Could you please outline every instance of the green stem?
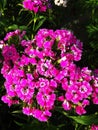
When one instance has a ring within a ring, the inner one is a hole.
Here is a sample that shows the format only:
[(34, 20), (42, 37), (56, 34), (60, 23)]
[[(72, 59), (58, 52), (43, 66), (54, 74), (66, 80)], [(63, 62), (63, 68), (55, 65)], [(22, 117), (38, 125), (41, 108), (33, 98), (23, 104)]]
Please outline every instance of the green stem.
[(35, 27), (37, 19), (37, 14), (35, 12), (34, 17), (34, 21), (33, 28), (33, 32), (35, 29)]
[(78, 130), (78, 124), (76, 122), (75, 126), (75, 130)]

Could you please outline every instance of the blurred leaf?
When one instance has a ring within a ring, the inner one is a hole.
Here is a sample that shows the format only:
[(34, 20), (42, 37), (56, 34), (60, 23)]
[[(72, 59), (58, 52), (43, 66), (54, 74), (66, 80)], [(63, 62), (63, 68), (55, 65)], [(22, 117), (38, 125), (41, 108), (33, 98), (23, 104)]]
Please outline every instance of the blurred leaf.
[(25, 10), (23, 9), (22, 8), (19, 12), (19, 15)]
[(5, 5), (6, 7), (7, 1), (7, 0), (0, 0), (0, 9), (4, 9)]
[(0, 26), (5, 26), (4, 22), (0, 21)]
[(25, 124), (15, 121), (14, 120), (15, 124), (17, 124), (19, 126), (23, 126)]
[(17, 6), (23, 7), (23, 4), (20, 3), (16, 5), (19, 5)]
[(19, 113), (23, 113), (19, 110), (14, 111), (12, 113), (14, 114)]
[(14, 24), (10, 26), (9, 25), (8, 30), (14, 30), (18, 29), (18, 25)]
[(96, 26), (92, 24), (88, 26), (87, 25), (87, 30), (89, 33), (89, 37), (93, 36), (93, 38), (95, 34), (95, 36), (96, 37), (95, 33), (96, 34), (97, 32), (98, 34), (98, 25)]
[(3, 104), (0, 104), (0, 108), (2, 105)]
[(97, 6), (98, 4), (98, 0), (85, 0), (85, 4), (86, 2), (85, 6), (88, 7), (92, 7), (93, 8)]
[(27, 30), (27, 26), (19, 26), (19, 28), (21, 31), (26, 30)]
[(28, 26), (35, 20), (33, 19), (31, 19), (27, 25)]
[(26, 30), (27, 30), (27, 26), (23, 25), (24, 26), (19, 26), (15, 24), (14, 24), (8, 27), (9, 32), (11, 30), (13, 30), (20, 29), (21, 31)]

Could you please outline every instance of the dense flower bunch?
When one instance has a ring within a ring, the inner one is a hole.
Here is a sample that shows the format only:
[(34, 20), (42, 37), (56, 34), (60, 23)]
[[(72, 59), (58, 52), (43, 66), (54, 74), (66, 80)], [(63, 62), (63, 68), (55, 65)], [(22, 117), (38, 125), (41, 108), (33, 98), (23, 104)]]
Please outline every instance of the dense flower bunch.
[(34, 13), (42, 12), (46, 12), (47, 8), (51, 5), (50, 4), (48, 0), (24, 0), (23, 3), (23, 7), (27, 9), (27, 10), (34, 11)]
[[(13, 32), (7, 33), (7, 34), (2, 42), (3, 45), (2, 50), (2, 54), (4, 58), (3, 65), (1, 72), (6, 80), (4, 84), (6, 91), (6, 95), (2, 96), (2, 101), (8, 104), (9, 107), (14, 104), (20, 104), (22, 107), (22, 111), (24, 114), (32, 116), (36, 118), (41, 121), (47, 121), (52, 114), (52, 110), (58, 105), (57, 101), (58, 102), (62, 103), (62, 107), (67, 111), (73, 109), (75, 110), (77, 114), (81, 115), (86, 113), (85, 107), (90, 104), (91, 99), (94, 104), (98, 104), (98, 77), (92, 75), (92, 71), (86, 67), (82, 68), (77, 67), (75, 63), (81, 59), (82, 53), (82, 44), (73, 34), (73, 33), (67, 30), (59, 30), (53, 31), (51, 28), (50, 30), (46, 29), (40, 29), (33, 40), (26, 40), (22, 37), (26, 34), (24, 31), (17, 30)], [(15, 39), (13, 38), (18, 37), (18, 45), (14, 44), (11, 39)]]

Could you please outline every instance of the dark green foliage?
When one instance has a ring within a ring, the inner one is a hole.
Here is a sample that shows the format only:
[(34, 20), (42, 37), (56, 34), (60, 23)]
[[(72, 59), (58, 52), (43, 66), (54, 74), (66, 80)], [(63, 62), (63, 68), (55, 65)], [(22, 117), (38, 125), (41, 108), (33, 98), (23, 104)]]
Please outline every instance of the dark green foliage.
[(55, 18), (56, 24), (57, 25), (56, 28), (66, 28), (72, 30), (79, 40), (80, 39), (83, 43), (83, 54), (82, 59), (78, 64), (81, 66), (89, 66), (89, 68), (94, 69), (98, 67), (98, 55), (97, 57), (98, 49), (98, 35), (97, 37), (98, 31), (98, 0), (68, 0), (67, 6), (66, 8), (62, 7), (59, 7), (54, 5)]
[(90, 16), (89, 21), (89, 23), (87, 27), (88, 37), (88, 43), (90, 50), (89, 49), (88, 54), (89, 56), (88, 55), (89, 63), (91, 60), (91, 67), (93, 68), (97, 68), (98, 66), (98, 55), (97, 57), (98, 53), (98, 35), (97, 37), (98, 31), (98, 1), (96, 0), (86, 0), (85, 3), (85, 8), (87, 8)]

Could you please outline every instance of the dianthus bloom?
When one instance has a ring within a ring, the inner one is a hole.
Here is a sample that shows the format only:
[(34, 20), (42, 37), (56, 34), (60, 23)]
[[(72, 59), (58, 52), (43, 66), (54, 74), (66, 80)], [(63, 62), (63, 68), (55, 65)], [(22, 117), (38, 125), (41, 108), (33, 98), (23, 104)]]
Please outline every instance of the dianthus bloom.
[(98, 130), (98, 125), (92, 125), (91, 128), (91, 130)]
[(27, 10), (34, 11), (34, 13), (42, 12), (46, 12), (47, 8), (48, 8), (50, 3), (49, 2), (48, 0), (24, 0), (23, 3), (23, 7), (27, 9)]
[[(23, 39), (24, 32), (22, 32), (19, 30), (12, 32), (10, 32), (5, 36), (2, 48), (3, 64), (1, 71), (2, 74), (5, 79), (4, 85), (6, 90), (6, 94), (1, 98), (3, 102), (8, 104), (9, 108), (11, 105), (16, 104), (22, 105), (22, 112), (27, 115), (36, 118), (41, 121), (46, 121), (52, 116), (52, 112), (56, 105), (58, 106), (56, 102), (61, 102), (62, 106), (65, 111), (74, 110), (79, 115), (86, 114), (86, 106), (90, 105), (90, 100), (92, 100), (94, 104), (98, 104), (98, 77), (94, 74), (92, 76), (92, 71), (85, 67), (81, 68), (77, 67), (74, 61), (76, 62), (80, 60), (82, 55), (82, 42), (77, 39), (71, 31), (67, 30), (57, 30), (55, 31), (51, 29), (40, 29), (35, 36), (33, 40), (27, 40)], [(19, 36), (17, 45), (11, 42), (15, 36)], [(11, 41), (9, 40), (11, 37)]]

